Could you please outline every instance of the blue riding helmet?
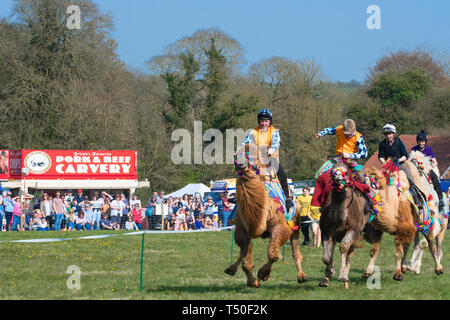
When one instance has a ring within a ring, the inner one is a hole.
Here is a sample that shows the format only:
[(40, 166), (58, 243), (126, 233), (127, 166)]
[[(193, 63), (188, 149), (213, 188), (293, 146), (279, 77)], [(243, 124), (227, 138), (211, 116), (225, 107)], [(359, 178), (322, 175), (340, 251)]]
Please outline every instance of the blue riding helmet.
[(262, 109), (258, 112), (258, 122), (262, 119), (268, 119), (272, 122), (273, 115), (272, 114), (270, 110), (266, 108)]

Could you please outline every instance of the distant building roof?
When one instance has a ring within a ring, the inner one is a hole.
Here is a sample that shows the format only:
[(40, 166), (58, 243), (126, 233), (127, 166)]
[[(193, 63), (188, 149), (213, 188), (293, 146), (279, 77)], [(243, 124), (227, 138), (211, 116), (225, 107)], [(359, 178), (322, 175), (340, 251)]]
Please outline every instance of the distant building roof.
[[(438, 164), (439, 171), (441, 175), (445, 172), (450, 165), (450, 136), (446, 136), (428, 135), (428, 144), (432, 149), (436, 157)], [(398, 137), (404, 144), (409, 153), (416, 144), (416, 135), (402, 135)], [(373, 167), (380, 169), (381, 165), (378, 159), (378, 151), (376, 151), (369, 159), (364, 165), (364, 168)], [(450, 178), (450, 169), (444, 178)]]

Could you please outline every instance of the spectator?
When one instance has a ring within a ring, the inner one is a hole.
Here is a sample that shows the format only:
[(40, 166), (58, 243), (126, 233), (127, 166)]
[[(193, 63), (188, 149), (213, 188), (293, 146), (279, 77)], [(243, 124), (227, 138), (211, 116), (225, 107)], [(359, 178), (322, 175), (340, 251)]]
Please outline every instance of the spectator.
[(11, 226), (10, 230), (14, 231), (18, 231), (21, 230), (21, 205), (20, 196), (19, 198), (18, 196), (14, 198), (15, 203), (14, 203), (12, 220), (11, 222)]
[(128, 199), (126, 199), (125, 194), (122, 193), (121, 196), (120, 200), (124, 205), (122, 209), (121, 220), (121, 228), (125, 228), (125, 224), (128, 218), (128, 214), (130, 211), (130, 205), (128, 201)]
[(44, 216), (48, 219), (51, 217), (52, 213), (52, 203), (48, 194), (44, 192), (40, 203), (40, 210)]
[(106, 199), (99, 200), (102, 202), (101, 209), (101, 214), (107, 214), (109, 217), (110, 211), (110, 203), (109, 198), (104, 198)]
[(99, 199), (97, 194), (95, 194), (92, 199), (91, 203), (91, 207), (93, 211), (94, 215), (94, 224), (92, 229), (95, 230), (100, 230), (101, 210), (102, 201)]
[(182, 198), (181, 202), (185, 208), (186, 207), (187, 207), (189, 202), (188, 199), (188, 195), (186, 194), (184, 194)]
[(102, 213), (102, 218), (100, 223), (103, 230), (116, 230), (116, 229), (111, 223), (110, 219), (109, 219), (107, 214), (105, 212), (103, 215)]
[(74, 199), (75, 198), (72, 194), (72, 190), (68, 190), (66, 195), (65, 195), (64, 199), (67, 203), (71, 203)]
[(75, 223), (76, 229), (80, 231), (81, 230), (85, 230), (86, 220), (85, 216), (83, 211), (80, 211), (78, 215), (75, 219)]
[(159, 195), (156, 198), (156, 204), (161, 204), (165, 197), (165, 195), (164, 191), (160, 191)]
[(110, 207), (111, 211), (111, 223), (114, 228), (115, 225), (116, 229), (116, 230), (120, 230), (120, 225), (122, 213), (123, 208), (125, 204), (120, 200), (120, 194), (116, 194), (115, 198), (111, 203)]
[(204, 223), (204, 214), (198, 214), (200, 215), (196, 218), (195, 222), (196, 230), (200, 230), (205, 228)]
[(130, 214), (134, 223), (135, 223), (139, 230), (143, 229), (142, 228), (142, 209), (140, 208), (138, 203), (135, 203), (134, 207)]
[(101, 196), (99, 200), (100, 200), (101, 204), (105, 203), (107, 199), (110, 203), (113, 199), (113, 197), (104, 191), (102, 191), (101, 194)]
[[(5, 198), (3, 194), (0, 198), (0, 223), (2, 223), (2, 231), (7, 231), (6, 230), (6, 223), (5, 212), (3, 202)], [(5, 219), (4, 227), (5, 225), (5, 229), (3, 230), (3, 223)]]
[(156, 211), (156, 207), (157, 201), (156, 203), (157, 198), (154, 196), (152, 196), (149, 200), (148, 206), (150, 206), (152, 210), (153, 215), (155, 215)]
[(64, 215), (65, 210), (65, 206), (62, 197), (61, 199), (61, 195), (60, 191), (57, 191), (55, 197), (52, 202), (52, 206), (54, 214), (55, 219), (54, 230), (58, 231), (61, 230), (61, 225)]
[(80, 204), (81, 206), (81, 204), (84, 200), (83, 191), (82, 189), (78, 189), (78, 195), (74, 197), (76, 198), (75, 199), (77, 204), (77, 208), (76, 212), (80, 212), (81, 210)]
[(186, 209), (184, 207), (179, 209), (176, 218), (175, 231), (180, 231), (187, 230), (186, 216), (185, 211), (186, 213)]
[(186, 219), (187, 229), (190, 230), (194, 230), (196, 229), (195, 224), (195, 217), (193, 211), (187, 211), (186, 214)]
[(126, 230), (139, 230), (138, 226), (136, 224), (133, 220), (133, 217), (130, 215), (127, 216), (127, 221), (125, 222), (125, 226), (124, 226)]
[(43, 231), (48, 231), (48, 225), (43, 215), (40, 211), (40, 209), (36, 209), (33, 213), (33, 218), (31, 219), (30, 226), (30, 230)]
[(175, 228), (176, 220), (176, 218), (175, 214), (171, 214), (170, 220), (169, 218), (166, 224), (166, 230), (174, 230)]
[(142, 208), (141, 200), (138, 199), (138, 195), (137, 194), (133, 194), (132, 199), (130, 202), (130, 208), (135, 208), (135, 204), (138, 204), (139, 205), (139, 209), (143, 209)]
[(204, 225), (205, 229), (212, 229), (214, 228), (214, 224), (210, 216), (207, 215), (204, 220)]
[(3, 202), (3, 203), (5, 210), (5, 215), (7, 230), (10, 230), (10, 227), (12, 219), (14, 209), (14, 205), (15, 201), (12, 198), (12, 193), (9, 191), (8, 190), (6, 197)]
[(91, 204), (85, 204), (83, 208), (83, 212), (86, 219), (85, 228), (87, 230), (93, 230), (93, 226), (95, 221), (95, 215), (90, 205)]
[(300, 205), (300, 211), (301, 231), (304, 237), (303, 245), (307, 246), (310, 242), (310, 230), (309, 232), (311, 218), (310, 217), (312, 196), (310, 194), (310, 188), (308, 187), (304, 187), (303, 190), (303, 194), (298, 197), (297, 196), (297, 201)]
[(67, 231), (74, 231), (75, 225), (75, 207), (69, 209), (69, 212), (67, 220)]
[(229, 202), (228, 193), (229, 195), (228, 191), (225, 191), (224, 196), (222, 199), (222, 210), (223, 216), (222, 223), (223, 227), (227, 227), (228, 225), (228, 221), (230, 217), (232, 206), (233, 205)]
[(206, 216), (210, 216), (214, 214), (214, 209), (215, 205), (211, 196), (208, 196), (208, 200), (205, 204), (204, 208), (204, 212)]
[(196, 218), (201, 214), (202, 214), (204, 209), (203, 208), (203, 202), (202, 198), (200, 194), (197, 194), (194, 201), (194, 215)]

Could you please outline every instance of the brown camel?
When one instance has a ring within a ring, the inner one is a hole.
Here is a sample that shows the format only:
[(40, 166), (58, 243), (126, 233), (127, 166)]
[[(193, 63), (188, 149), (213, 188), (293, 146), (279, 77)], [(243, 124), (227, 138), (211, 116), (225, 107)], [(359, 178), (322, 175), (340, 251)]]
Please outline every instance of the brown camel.
[(410, 245), (413, 240), (416, 229), (414, 225), (415, 221), (411, 202), (396, 188), (399, 181), (400, 185), (407, 190), (410, 187), (405, 174), (403, 171), (393, 171), (389, 176), (396, 185), (389, 184), (385, 175), (378, 169), (371, 167), (366, 172), (366, 176), (370, 177), (374, 189), (378, 190), (379, 200), (381, 204), (381, 210), (375, 215), (373, 220), (367, 225), (364, 231), (364, 239), (373, 245), (370, 251), (371, 258), (367, 270), (362, 274), (363, 278), (369, 278), (374, 272), (374, 267), (379, 251), (382, 235), (385, 232), (394, 236), (394, 241), (395, 245), (394, 254), (396, 261), (396, 269), (392, 279), (400, 281), (403, 279), (403, 273), (406, 272), (406, 254)]
[(412, 151), (406, 164), (409, 166), (414, 178), (414, 182), (423, 193), (428, 202), (428, 207), (433, 218), (433, 227), (428, 238), (434, 239), (436, 244), (436, 252), (434, 252), (433, 245), (429, 245), (430, 240), (426, 237), (420, 241), (420, 231), (417, 231), (414, 240), (414, 250), (411, 258), (407, 265), (409, 270), (415, 273), (420, 273), (421, 261), (424, 250), (428, 245), (433, 256), (437, 262), (435, 271), (438, 275), (443, 273), (442, 267), (439, 267), (443, 253), (442, 248), (442, 244), (448, 222), (448, 215), (439, 212), (438, 207), (438, 196), (432, 184), (429, 180), (428, 177), (431, 170), (435, 170), (439, 177), (439, 173), (437, 168), (433, 168), (431, 158), (418, 151)]
[[(260, 287), (260, 281), (268, 281), (273, 265), (281, 256), (280, 249), (290, 238), (292, 243), (293, 257), (298, 271), (297, 278), (298, 282), (306, 282), (306, 277), (301, 268), (302, 256), (298, 248), (299, 227), (299, 213), (297, 209), (294, 221), (294, 233), (290, 228), (283, 213), (280, 209), (281, 204), (270, 197), (265, 188), (265, 177), (259, 173), (260, 159), (256, 145), (247, 144), (237, 150), (236, 168), (239, 172), (236, 183), (236, 190), (237, 210), (235, 216), (235, 242), (240, 248), (240, 255), (236, 262), (230, 265), (224, 272), (230, 275), (235, 275), (238, 267), (242, 262), (242, 268), (247, 277), (247, 285), (251, 287)], [(253, 276), (252, 246), (251, 239), (258, 237), (270, 238), (268, 250), (268, 262), (260, 268), (257, 274), (258, 280)]]
[(341, 267), (338, 280), (345, 283), (345, 288), (348, 288), (348, 276), (350, 268), (350, 263), (356, 249), (361, 238), (362, 231), (370, 216), (369, 214), (365, 215), (364, 210), (366, 200), (362, 192), (355, 188), (347, 179), (349, 170), (346, 165), (338, 163), (333, 166), (331, 170), (331, 177), (335, 186), (331, 191), (329, 196), (322, 209), (322, 214), (320, 220), (320, 227), (323, 239), (323, 261), (326, 266), (325, 273), (325, 278), (320, 282), (319, 286), (324, 287), (328, 287), (330, 278), (334, 276), (335, 272), (333, 262), (333, 258), (336, 242), (340, 243), (339, 249), (341, 256)]

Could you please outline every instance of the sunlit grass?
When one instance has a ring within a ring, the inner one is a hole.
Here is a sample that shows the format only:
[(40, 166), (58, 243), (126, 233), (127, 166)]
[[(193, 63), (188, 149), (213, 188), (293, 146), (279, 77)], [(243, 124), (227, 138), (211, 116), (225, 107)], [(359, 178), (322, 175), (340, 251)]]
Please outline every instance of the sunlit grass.
[[(395, 267), (393, 252), (393, 237), (384, 234), (380, 255), (376, 264), (381, 267), (381, 289), (370, 290), (361, 275), (368, 263), (370, 246), (366, 243), (356, 252), (349, 275), (350, 289), (345, 291), (342, 283), (333, 278), (328, 288), (319, 288), (318, 284), (323, 276), (324, 266), (321, 260), (322, 249), (301, 246), (303, 267), (309, 281), (299, 285), (296, 280), (296, 269), (292, 261), (290, 244), (285, 246), (284, 259), (277, 262), (269, 280), (256, 289), (247, 287), (244, 274), (240, 268), (233, 278), (222, 272), (230, 264), (231, 242), (231, 231), (176, 234), (145, 234), (144, 250), (143, 292), (140, 291), (140, 264), (142, 235), (125, 235), (93, 240), (78, 239), (58, 242), (33, 243), (0, 242), (0, 299), (170, 299), (174, 300), (205, 299), (233, 300), (248, 299), (289, 299), (294, 300), (317, 299), (366, 299), (370, 300), (431, 299), (450, 299), (449, 263), (449, 239), (444, 240), (444, 254), (442, 261), (445, 273), (441, 276), (434, 275), (434, 263), (428, 250), (424, 253), (421, 275), (406, 273), (402, 282), (393, 281), (392, 277)], [(9, 232), (0, 234), (0, 241), (41, 238), (63, 238), (102, 234), (118, 234), (118, 232)], [(255, 273), (266, 261), (268, 240), (255, 239), (254, 246)], [(67, 279), (72, 275), (65, 272), (70, 265), (78, 266), (81, 271), (81, 290), (72, 290), (67, 287)], [(233, 258), (237, 258), (239, 249), (233, 244)], [(336, 265), (337, 271), (340, 265), (337, 257)]]

